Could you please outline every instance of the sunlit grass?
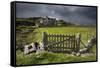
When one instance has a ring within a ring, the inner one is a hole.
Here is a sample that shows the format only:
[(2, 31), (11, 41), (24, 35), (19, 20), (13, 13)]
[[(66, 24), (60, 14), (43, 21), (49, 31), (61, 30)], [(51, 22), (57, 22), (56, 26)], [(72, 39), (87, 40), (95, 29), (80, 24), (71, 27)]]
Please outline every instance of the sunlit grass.
[(54, 63), (58, 63), (71, 62), (76, 62), (89, 61), (96, 61), (96, 56), (94, 55), (84, 56), (86, 57), (79, 56), (75, 56), (69, 55), (65, 53), (55, 53), (43, 52), (43, 53), (36, 55), (38, 54), (32, 53), (28, 55), (25, 55), (21, 54), (17, 55), (17, 60), (16, 58), (17, 65), (25, 65), (38, 64), (45, 64)]
[[(92, 53), (93, 51), (93, 55), (85, 56), (86, 57), (78, 56), (73, 56), (69, 55), (66, 53), (53, 53), (45, 52), (38, 55), (34, 53), (28, 54), (29, 55), (25, 55), (20, 51), (16, 51), (16, 64), (19, 65), (25, 65), (38, 64), (42, 64), (55, 63), (70, 62), (74, 62), (89, 61), (96, 61), (96, 44), (91, 50)], [(89, 33), (93, 34), (91, 35), (96, 35), (96, 28), (94, 27), (46, 27), (44, 28), (40, 28), (36, 29), (28, 35), (27, 41), (30, 42), (38, 41), (39, 43), (42, 39), (42, 33), (45, 32), (48, 34), (73, 34), (77, 35), (77, 33), (80, 33), (81, 35), (81, 40), (85, 43), (87, 43), (88, 40), (87, 35)], [(20, 38), (21, 37), (17, 38), (20, 39)]]

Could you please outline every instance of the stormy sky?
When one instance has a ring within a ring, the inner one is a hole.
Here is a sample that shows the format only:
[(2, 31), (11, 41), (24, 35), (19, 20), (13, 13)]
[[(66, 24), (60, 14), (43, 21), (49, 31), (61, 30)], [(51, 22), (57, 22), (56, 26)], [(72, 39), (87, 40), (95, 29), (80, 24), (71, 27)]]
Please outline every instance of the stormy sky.
[(95, 7), (91, 7), (87, 6), (89, 7), (77, 6), (70, 6), (58, 5), (54, 5), (40, 4), (36, 4), (22, 3), (17, 3), (16, 6), (16, 14), (17, 18), (21, 18), (36, 17), (47, 16), (53, 18), (59, 19), (63, 19), (65, 21), (75, 23), (77, 23), (84, 24), (82, 23), (87, 24), (96, 24), (96, 19), (97, 15), (96, 17), (97, 12), (96, 14), (97, 10), (97, 8)]

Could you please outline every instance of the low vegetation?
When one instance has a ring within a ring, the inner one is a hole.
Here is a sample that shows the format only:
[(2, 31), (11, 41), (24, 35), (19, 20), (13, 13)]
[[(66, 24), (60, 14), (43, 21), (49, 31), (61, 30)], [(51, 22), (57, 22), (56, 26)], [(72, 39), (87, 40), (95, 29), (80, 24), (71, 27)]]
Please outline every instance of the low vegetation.
[[(51, 34), (74, 34), (81, 33), (82, 37), (83, 38), (81, 38), (84, 43), (87, 43), (88, 40), (87, 35), (88, 33), (96, 36), (96, 28), (94, 27), (51, 27), (53, 28), (49, 27), (44, 27), (36, 28), (32, 26), (19, 26), (15, 28), (21, 31), (17, 31), (18, 33), (16, 35), (16, 39), (17, 43), (16, 46), (18, 46), (18, 47), (22, 45), (22, 41), (24, 46), (24, 44), (29, 44), (29, 43), (37, 41), (40, 42), (42, 38), (42, 32), (50, 33)], [(56, 53), (44, 52), (40, 54), (33, 53), (26, 55), (22, 54), (24, 53), (22, 52), (18, 49), (17, 51), (16, 49), (16, 64), (19, 65), (26, 65), (41, 64), (56, 63), (70, 62), (74, 62), (89, 61), (96, 61), (96, 44), (91, 50), (90, 52), (93, 54), (89, 55), (88, 55), (84, 57), (84, 55), (82, 56), (72, 56), (71, 54), (63, 53)], [(23, 34), (24, 36), (24, 37), (22, 36)]]

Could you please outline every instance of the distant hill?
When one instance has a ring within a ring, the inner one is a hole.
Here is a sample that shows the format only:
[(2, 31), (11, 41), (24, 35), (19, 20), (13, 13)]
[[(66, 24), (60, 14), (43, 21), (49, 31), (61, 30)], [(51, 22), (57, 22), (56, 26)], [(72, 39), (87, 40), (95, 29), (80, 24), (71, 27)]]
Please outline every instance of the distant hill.
[(43, 27), (50, 26), (48, 27), (55, 26), (93, 26), (91, 25), (81, 24), (69, 22), (65, 21), (61, 19), (51, 18), (47, 16), (43, 17), (37, 17), (23, 18), (17, 18), (16, 21), (16, 25), (19, 26), (24, 26), (22, 25), (27, 26), (36, 26)]

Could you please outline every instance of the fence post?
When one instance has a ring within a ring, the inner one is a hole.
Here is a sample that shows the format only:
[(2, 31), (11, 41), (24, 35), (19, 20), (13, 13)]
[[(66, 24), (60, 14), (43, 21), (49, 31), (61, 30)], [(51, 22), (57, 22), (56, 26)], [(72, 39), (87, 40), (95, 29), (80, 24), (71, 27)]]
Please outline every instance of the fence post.
[(42, 35), (42, 49), (45, 50), (46, 40), (46, 32), (43, 32)]
[(76, 52), (79, 52), (80, 47), (81, 35), (79, 32), (76, 37), (76, 50), (75, 48)]

